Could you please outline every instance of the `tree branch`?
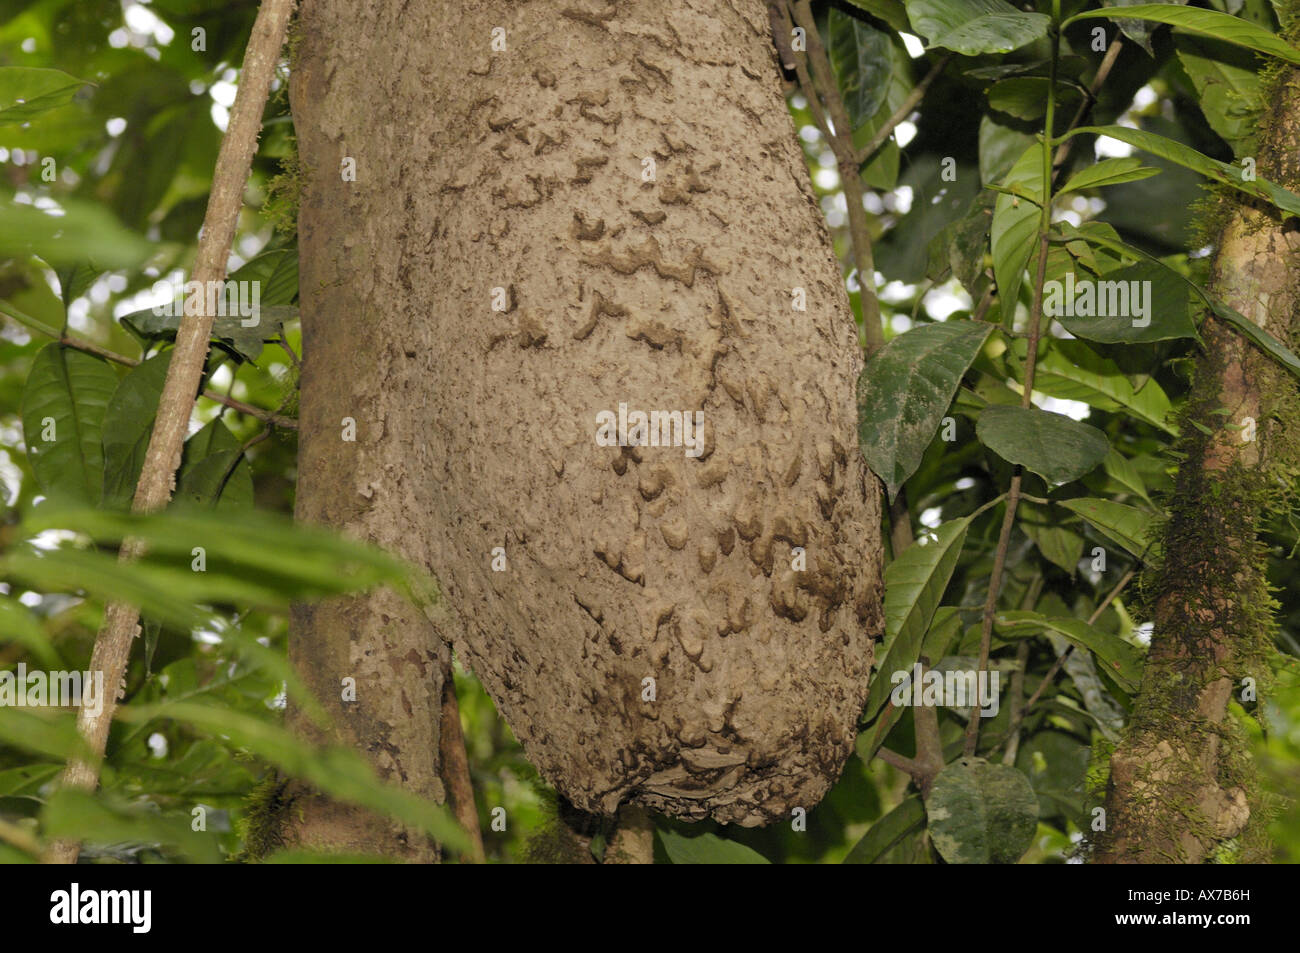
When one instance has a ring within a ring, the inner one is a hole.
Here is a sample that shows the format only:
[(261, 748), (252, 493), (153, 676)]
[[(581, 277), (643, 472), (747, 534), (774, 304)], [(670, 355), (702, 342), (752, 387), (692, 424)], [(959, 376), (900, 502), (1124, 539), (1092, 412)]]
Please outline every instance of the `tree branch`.
[[(829, 126), (823, 130), (835, 156), (848, 211), (850, 238), (858, 280), (867, 353), (873, 353), (884, 344), (879, 302), (875, 292), (874, 261), (867, 216), (863, 202), (865, 191), (860, 172), (860, 163), (852, 144), (852, 126), (840, 94), (808, 0), (795, 0), (791, 7), (795, 21), (805, 30), (807, 51), (802, 57), (796, 57), (798, 75), (810, 105), (820, 97), (829, 116)], [(810, 78), (807, 64), (808, 60), (813, 64)], [(824, 114), (820, 121), (824, 126), (828, 117)], [(815, 116), (822, 110), (814, 109)]]
[[(293, 0), (264, 0), (253, 25), (227, 130), (220, 147), (192, 278), (201, 283), (223, 280), (241, 206), (244, 187), (256, 149), (263, 111), (294, 4)], [(208, 350), (214, 315), (203, 313), (182, 318), (133, 504), (133, 512), (144, 513), (158, 511), (169, 501)], [(89, 757), (74, 757), (67, 765), (62, 780), (63, 786), (92, 790), (96, 787), (109, 730), (124, 681), (132, 641), (139, 632), (139, 609), (122, 602), (109, 603), (93, 649), (90, 670), (102, 672), (109, 696), (96, 714), (82, 706), (77, 726), (89, 749)], [(51, 846), (49, 861), (75, 864), (80, 848), (76, 841), (60, 841)], [(118, 557), (125, 563), (137, 559), (145, 549), (139, 539), (124, 540)]]

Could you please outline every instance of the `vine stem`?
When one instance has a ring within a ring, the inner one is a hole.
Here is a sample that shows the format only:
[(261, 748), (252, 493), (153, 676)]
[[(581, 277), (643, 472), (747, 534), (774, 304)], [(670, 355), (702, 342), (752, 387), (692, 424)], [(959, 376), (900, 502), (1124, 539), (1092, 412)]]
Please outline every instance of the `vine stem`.
[[(1060, 0), (1053, 0), (1053, 10), (1048, 94), (1042, 146), (1042, 187), (1038, 253), (1033, 302), (1030, 315), (1024, 385), (1021, 406), (1026, 409), (1032, 408), (1032, 396), (1041, 330), (1044, 288), (1049, 247), (1053, 178), (1053, 142), (1056, 100), (1056, 85), (1060, 37)], [(1011, 480), (983, 612), (974, 706), (966, 731), (963, 749), (966, 757), (974, 756), (978, 746), (980, 719), (977, 714), (983, 706), (981, 679), (977, 676), (988, 670), (993, 624), (1003, 578), (1012, 529), (1021, 495), (1023, 468), (1017, 464)]]
[[(257, 144), (264, 109), (295, 0), (264, 0), (259, 8), (247, 46), (236, 97), (219, 151), (193, 271), (193, 281), (223, 281), (243, 199), (243, 192)], [(170, 500), (195, 399), (199, 390), (215, 315), (202, 312), (181, 321), (133, 502), (133, 512), (144, 513), (159, 511)], [(92, 791), (97, 785), (109, 731), (124, 684), (131, 645), (139, 630), (139, 608), (126, 602), (112, 601), (108, 605), (92, 651), (90, 670), (102, 672), (107, 698), (97, 713), (81, 707), (76, 724), (88, 750), (69, 759), (60, 783), (65, 787)], [(53, 842), (46, 859), (56, 863), (75, 863), (81, 846), (74, 839)], [(139, 539), (124, 539), (118, 559), (130, 563), (143, 554), (144, 546)]]

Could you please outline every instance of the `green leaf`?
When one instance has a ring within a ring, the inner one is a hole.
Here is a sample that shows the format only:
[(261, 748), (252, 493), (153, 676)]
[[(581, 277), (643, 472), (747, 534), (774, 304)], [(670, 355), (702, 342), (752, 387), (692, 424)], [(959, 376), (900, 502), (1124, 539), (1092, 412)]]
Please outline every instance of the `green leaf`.
[(56, 267), (80, 263), (92, 259), (106, 268), (131, 268), (141, 264), (153, 251), (151, 244), (122, 226), (105, 206), (99, 203), (61, 199), (59, 213), (13, 202), (0, 202), (0, 258), (20, 258), (34, 255)]
[(134, 368), (117, 384), (104, 416), (103, 437), (103, 498), (105, 507), (129, 509), (143, 464), (162, 392), (171, 352), (168, 350), (156, 355)]
[[(941, 659), (959, 633), (961, 626), (961, 617), (956, 607), (941, 607), (935, 611), (929, 630), (925, 634), (918, 657), (933, 660)], [(870, 762), (901, 718), (903, 713), (902, 708), (889, 704), (884, 706), (869, 729), (859, 734), (856, 745), (859, 756), (865, 762)], [(891, 692), (891, 686), (884, 689), (887, 697)]]
[(1085, 236), (1089, 242), (1113, 249), (1163, 270), (1184, 283), (1190, 293), (1195, 293), (1216, 316), (1237, 328), (1250, 340), (1276, 360), (1295, 376), (1300, 377), (1300, 359), (1276, 338), (1228, 305), (1211, 296), (1197, 285), (1152, 256), (1123, 242), (1111, 238), (1096, 229)]
[(1033, 631), (1048, 631), (1061, 636), (1073, 644), (1095, 655), (1124, 691), (1131, 694), (1136, 692), (1140, 683), (1143, 655), (1138, 649), (1117, 635), (1092, 626), (1081, 620), (1070, 617), (1046, 617), (1037, 613), (1021, 611), (1005, 611), (998, 614), (997, 620), (1000, 630), (1026, 627)]
[(868, 360), (859, 378), (857, 389), (860, 447), (870, 467), (886, 483), (891, 499), (916, 469), (950, 405), (962, 377), (992, 330), (991, 325), (966, 320), (918, 326), (891, 340)]
[[(345, 538), (327, 530), (299, 524), (279, 514), (257, 510), (219, 511), (177, 508), (151, 516), (41, 504), (25, 516), (21, 525), (27, 533), (71, 527), (102, 544), (116, 544), (129, 537), (142, 540), (149, 554), (129, 569), (152, 570), (158, 577), (170, 579), (175, 593), (198, 594), (192, 601), (202, 602), (216, 595), (237, 598), (242, 592), (277, 605), (290, 599), (345, 592), (387, 582), (404, 590), (430, 584), (402, 561), (378, 549)], [(206, 552), (207, 571), (199, 574), (190, 570), (193, 547), (202, 545)], [(61, 547), (43, 552), (35, 563), (58, 555), (89, 557), (97, 554)], [(431, 591), (405, 592), (414, 596), (435, 598)]]
[(1043, 310), (1076, 337), (1107, 343), (1148, 342), (1198, 336), (1189, 311), (1190, 290), (1187, 281), (1169, 267), (1147, 261), (1112, 270), (1096, 278), (1074, 279), (1068, 275), (1065, 282), (1050, 283), (1045, 289)]
[(946, 767), (935, 779), (926, 806), (929, 833), (936, 849), (947, 863), (1009, 864), (1017, 862), (1030, 846), (1037, 828), (1038, 799), (1027, 777), (1012, 766), (991, 764), (976, 758), (964, 758)]
[[(1023, 273), (1038, 245), (1038, 235), (1042, 212), (1040, 206), (1025, 198), (999, 193), (996, 200), (990, 236), (995, 278), (1004, 315), (1013, 315), (1023, 278)], [(1006, 188), (1015, 188), (1040, 200), (1043, 193), (1042, 170), (1042, 147), (1036, 143), (1025, 150), (1001, 184)]]
[(61, 660), (43, 628), (25, 605), (5, 595), (0, 595), (0, 641), (16, 643), (29, 651), (51, 670), (63, 668)]
[(893, 68), (894, 47), (889, 35), (866, 22), (831, 7), (828, 16), (828, 54), (843, 101), (854, 129), (871, 119), (883, 103)]
[(1233, 43), (1264, 54), (1277, 57), (1294, 65), (1300, 65), (1300, 50), (1263, 28), (1238, 17), (1216, 11), (1161, 3), (1088, 10), (1070, 17), (1062, 25), (1062, 30), (1077, 21), (1094, 18), (1133, 19), (1168, 24), (1178, 29)]
[(91, 263), (70, 264), (58, 270), (61, 299), (65, 310), (76, 299), (86, 292), (102, 272)]
[[(900, 107), (913, 88), (911, 59), (899, 38), (895, 36), (890, 38), (893, 48), (891, 69), (888, 73), (884, 99), (876, 113), (862, 122), (853, 132), (852, 138), (855, 148), (863, 150), (876, 134)], [(869, 158), (861, 170), (862, 179), (871, 187), (882, 190), (892, 189), (896, 186), (899, 173), (900, 150), (892, 136)]]
[(892, 672), (910, 670), (920, 656), (924, 639), (931, 625), (960, 555), (970, 519), (966, 517), (945, 523), (896, 557), (885, 569), (885, 595), (884, 599), (885, 637), (878, 653), (877, 675), (871, 683), (863, 718), (867, 721), (874, 719), (888, 699), (892, 688), (889, 677)]
[(980, 119), (978, 144), (980, 180), (983, 185), (991, 185), (1000, 182), (1010, 171), (1020, 157), (1037, 142), (1033, 134), (996, 121), (991, 114), (986, 113)]
[(1259, 112), (1261, 106), (1259, 76), (1254, 59), (1249, 53), (1223, 43), (1189, 35), (1177, 35), (1174, 40), (1179, 60), (1195, 88), (1203, 114), (1213, 130), (1230, 145), (1237, 156), (1254, 155), (1256, 150)]
[[(1119, 485), (1140, 497), (1149, 505), (1154, 506), (1148, 494), (1146, 485), (1136, 465), (1116, 449), (1112, 448), (1103, 462), (1103, 467), (1107, 475), (1116, 481)], [(1155, 381), (1148, 381), (1147, 386), (1151, 386)]]
[[(1051, 87), (1050, 77), (1024, 76), (1001, 80), (987, 90), (988, 103), (991, 109), (1025, 121), (1039, 120), (1045, 115), (1048, 91)], [(1057, 83), (1057, 109), (1073, 109), (1081, 98), (1079, 91), (1073, 86)]]
[(124, 706), (118, 710), (118, 718), (129, 723), (139, 724), (162, 718), (179, 720), (230, 739), (232, 744), (248, 750), (274, 764), (287, 774), (308, 781), (318, 789), (340, 800), (360, 805), (390, 816), (430, 834), (450, 851), (469, 853), (469, 839), (447, 809), (380, 780), (359, 752), (349, 748), (313, 748), (280, 727), (236, 711), (197, 703), (173, 702), (154, 706)]
[[(284, 323), (298, 318), (298, 308), (294, 306), (261, 304), (256, 314), (256, 321), (236, 315), (217, 316), (213, 322), (212, 338), (230, 342), (237, 352), (251, 360), (256, 360), (262, 349), (262, 342), (278, 335)], [(123, 326), (143, 340), (154, 341), (174, 341), (182, 317), (180, 313), (157, 314), (150, 308), (130, 313), (119, 319)], [(245, 326), (246, 321), (252, 322), (249, 326)]]
[(250, 508), (253, 503), (253, 486), (250, 466), (243, 456), (241, 444), (220, 419), (214, 419), (186, 441), (177, 482), (176, 500), (198, 505), (213, 506), (219, 503)]
[(1151, 533), (1152, 514), (1148, 511), (1105, 499), (1083, 497), (1069, 500), (1059, 501), (1060, 505), (1076, 513), (1102, 533), (1138, 558), (1143, 558), (1158, 551), (1158, 542)]
[(686, 836), (667, 829), (658, 829), (658, 834), (660, 841), (673, 864), (766, 864), (771, 863), (756, 851), (740, 843), (723, 839), (712, 833), (706, 833), (696, 836)]
[[(1171, 402), (1155, 380), (1150, 380), (1138, 391), (1114, 362), (1100, 356), (1081, 341), (1052, 340), (1048, 349), (1038, 358), (1033, 389), (1054, 398), (1081, 401), (1106, 412), (1121, 411), (1176, 436), (1177, 430), (1168, 420), (1172, 412)], [(1018, 363), (1024, 361), (1028, 343), (1019, 338), (1011, 351)]]
[(1021, 502), (1017, 512), (1018, 525), (1035, 544), (1044, 557), (1073, 576), (1077, 570), (1084, 543), (1083, 537), (1060, 524), (1052, 516), (1049, 510), (1027, 502)]
[(1060, 415), (1033, 408), (991, 405), (981, 412), (976, 428), (979, 439), (998, 455), (1012, 463), (1019, 464), (1040, 475), (1051, 484), (1062, 484), (1078, 478), (1095, 468), (1105, 457), (1109, 449), (1109, 443), (1104, 433), (1095, 428)]
[(926, 818), (923, 804), (918, 794), (907, 797), (887, 814), (875, 821), (842, 862), (846, 864), (875, 864), (907, 836), (923, 827)]
[(1141, 160), (1134, 157), (1108, 158), (1084, 168), (1072, 176), (1058, 194), (1062, 195), (1072, 191), (1078, 191), (1140, 180), (1159, 174), (1159, 169), (1142, 165)]
[(53, 793), (42, 812), (42, 831), (50, 839), (69, 839), (101, 845), (118, 843), (166, 845), (179, 851), (186, 857), (200, 863), (220, 863), (223, 859), (216, 833), (193, 831), (189, 814), (161, 815), (144, 804), (128, 806), (108, 802), (104, 796), (64, 787)]
[(907, 18), (906, 9), (902, 0), (848, 0), (852, 5), (882, 20), (895, 30), (901, 32), (910, 32), (911, 28)]
[(907, 13), (915, 32), (929, 41), (929, 45), (950, 49), (968, 56), (1009, 52), (1046, 35), (1050, 24), (1050, 18), (1044, 14), (1022, 12), (1003, 0), (906, 0)]
[(37, 257), (7, 262), (0, 270), (0, 312), (48, 337), (58, 338), (62, 336), (65, 323), (65, 308), (45, 278), (46, 264)]
[[(1116, 15), (1116, 24), (1125, 35), (1142, 47), (1147, 54), (1154, 58), (1155, 54), (1150, 42), (1150, 38), (1154, 28), (1152, 24), (1146, 21), (1124, 17)], [(1140, 4), (1143, 0), (1114, 0), (1112, 3), (1102, 5), (1123, 6), (1135, 6)], [(1170, 2), (1184, 5), (1188, 0), (1159, 0), (1159, 2)]]
[(118, 383), (117, 375), (105, 361), (79, 351), (61, 346), (57, 342), (46, 345), (35, 358), (24, 389), (22, 416), (28, 455), (36, 480), (44, 492), (95, 505), (100, 503), (105, 462), (101, 444), (101, 431), (110, 397)]
[[(1244, 169), (1211, 158), (1177, 141), (1142, 130), (1116, 125), (1100, 127), (1077, 127), (1066, 135), (1092, 134), (1114, 138), (1256, 197), (1268, 201), (1278, 208), (1293, 215), (1300, 214), (1300, 196), (1261, 177), (1250, 180), (1243, 179)], [(1174, 8), (1188, 12), (1208, 12), (1184, 8)]]
[(0, 68), (0, 126), (27, 122), (42, 113), (69, 103), (80, 88), (90, 84), (58, 69), (8, 66)]

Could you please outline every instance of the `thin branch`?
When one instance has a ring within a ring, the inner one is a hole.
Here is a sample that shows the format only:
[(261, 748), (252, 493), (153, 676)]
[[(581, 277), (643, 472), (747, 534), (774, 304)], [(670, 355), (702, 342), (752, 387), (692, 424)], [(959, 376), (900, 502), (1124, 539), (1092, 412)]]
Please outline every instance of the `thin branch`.
[[(243, 191), (256, 149), (262, 116), (295, 0), (266, 0), (260, 6), (246, 50), (237, 94), (218, 154), (192, 278), (202, 284), (223, 280), (242, 204)], [(214, 316), (207, 312), (182, 318), (133, 503), (133, 511), (144, 514), (162, 509), (171, 497), (194, 402), (208, 352)], [(109, 604), (91, 656), (90, 670), (103, 673), (104, 684), (110, 687), (109, 697), (96, 713), (81, 707), (77, 727), (87, 746), (89, 756), (70, 759), (61, 781), (65, 787), (93, 790), (98, 784), (99, 770), (133, 641), (139, 632), (139, 608), (116, 600)], [(49, 861), (75, 864), (80, 848), (76, 841), (64, 840), (51, 845)], [(144, 551), (143, 543), (136, 539), (124, 540), (118, 557), (123, 562), (135, 561)]]
[[(858, 280), (867, 353), (873, 353), (884, 344), (879, 303), (875, 290), (875, 269), (867, 215), (863, 202), (865, 190), (860, 171), (860, 163), (852, 144), (852, 126), (838, 88), (808, 0), (795, 0), (791, 7), (795, 21), (804, 29), (807, 50), (803, 57), (797, 57), (799, 78), (810, 104), (819, 98), (825, 105), (826, 113), (820, 121), (831, 125), (823, 131), (835, 156), (848, 211), (850, 237)], [(812, 63), (811, 78), (807, 64)]]
[[(1113, 68), (1123, 46), (1122, 39), (1118, 32), (1110, 44), (1094, 78), (1088, 89), (1088, 94), (1078, 108), (1066, 131), (1072, 130), (1078, 126), (1096, 103), (1098, 94)], [(1053, 161), (1053, 176), (1059, 173), (1069, 155), (1076, 138), (1072, 137), (1064, 141), (1057, 151)]]
[(907, 119), (918, 105), (928, 89), (952, 57), (953, 53), (946, 53), (935, 61), (929, 72), (913, 89), (898, 108), (865, 146), (856, 155), (859, 165), (869, 159), (891, 136), (896, 126)]
[(897, 753), (883, 746), (877, 750), (876, 755), (880, 760), (915, 779), (919, 778), (922, 772), (917, 761)]
[[(1033, 303), (1030, 316), (1022, 407), (1027, 409), (1031, 407), (1041, 328), (1051, 221), (1052, 191), (1052, 134), (1055, 116), (1055, 86), (1059, 53), (1059, 0), (1054, 0), (1051, 59), (1047, 106), (1044, 124), (1042, 180), (1043, 190), (1039, 232), (1039, 246)], [(983, 612), (979, 660), (977, 674), (987, 670), (991, 648), (992, 630), (1012, 531), (1021, 494), (1023, 467), (1017, 465), (1012, 477)], [(975, 756), (978, 744), (980, 720), (977, 713), (983, 705), (981, 681), (977, 676), (974, 708), (965, 733), (964, 754), (968, 757)]]

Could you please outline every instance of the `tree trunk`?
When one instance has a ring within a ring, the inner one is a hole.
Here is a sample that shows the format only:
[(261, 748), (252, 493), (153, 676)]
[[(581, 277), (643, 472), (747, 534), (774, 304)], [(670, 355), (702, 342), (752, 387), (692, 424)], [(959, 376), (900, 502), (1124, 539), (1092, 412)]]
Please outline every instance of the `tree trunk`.
[[(438, 574), (449, 615), (439, 626), (484, 684), (541, 774), (582, 810), (612, 815), (627, 800), (690, 817), (755, 825), (814, 806), (851, 752), (881, 619), (879, 500), (856, 445), (855, 379), (862, 365), (850, 308), (780, 90), (766, 12), (760, 0), (711, 0), (678, 7), (645, 0), (402, 4), (391, 0), (307, 0), (293, 98), (306, 185), (300, 215), (304, 346), (299, 513), (394, 547)], [(335, 698), (342, 675), (358, 675), (358, 704), (332, 711), (378, 764), (410, 786), (437, 795), (437, 703), (443, 649), (416, 611), (380, 595), (296, 616), (293, 659)], [(631, 419), (622, 445), (607, 446), (604, 412), (619, 417), (622, 404)], [(681, 413), (661, 432), (638, 433), (634, 412)], [(339, 442), (342, 418), (356, 418), (357, 443)], [(356, 182), (339, 180), (344, 157), (356, 158)], [(700, 445), (684, 426), (701, 412)]]
[[(1178, 449), (1184, 456), (1169, 505), (1170, 517), (1162, 539), (1163, 561), (1147, 581), (1154, 628), (1147, 663), (1127, 735), (1112, 757), (1106, 805), (1107, 829), (1097, 839), (1093, 861), (1109, 863), (1203, 862), (1245, 832), (1255, 803), (1246, 742), (1228, 716), (1228, 702), (1252, 682), (1262, 688), (1274, 626), (1265, 572), (1266, 559), (1256, 535), (1277, 485), (1275, 475), (1294, 466), (1295, 382), (1238, 333), (1211, 315), (1202, 326), (1205, 346), (1198, 358)], [(1220, 199), (1227, 208), (1211, 268), (1209, 292), (1294, 348), (1300, 299), (1300, 240), (1294, 221), (1234, 200)], [(1295, 143), (1300, 140), (1300, 94), (1294, 69), (1279, 76), (1261, 126), (1258, 173), (1295, 190), (1300, 181)]]

